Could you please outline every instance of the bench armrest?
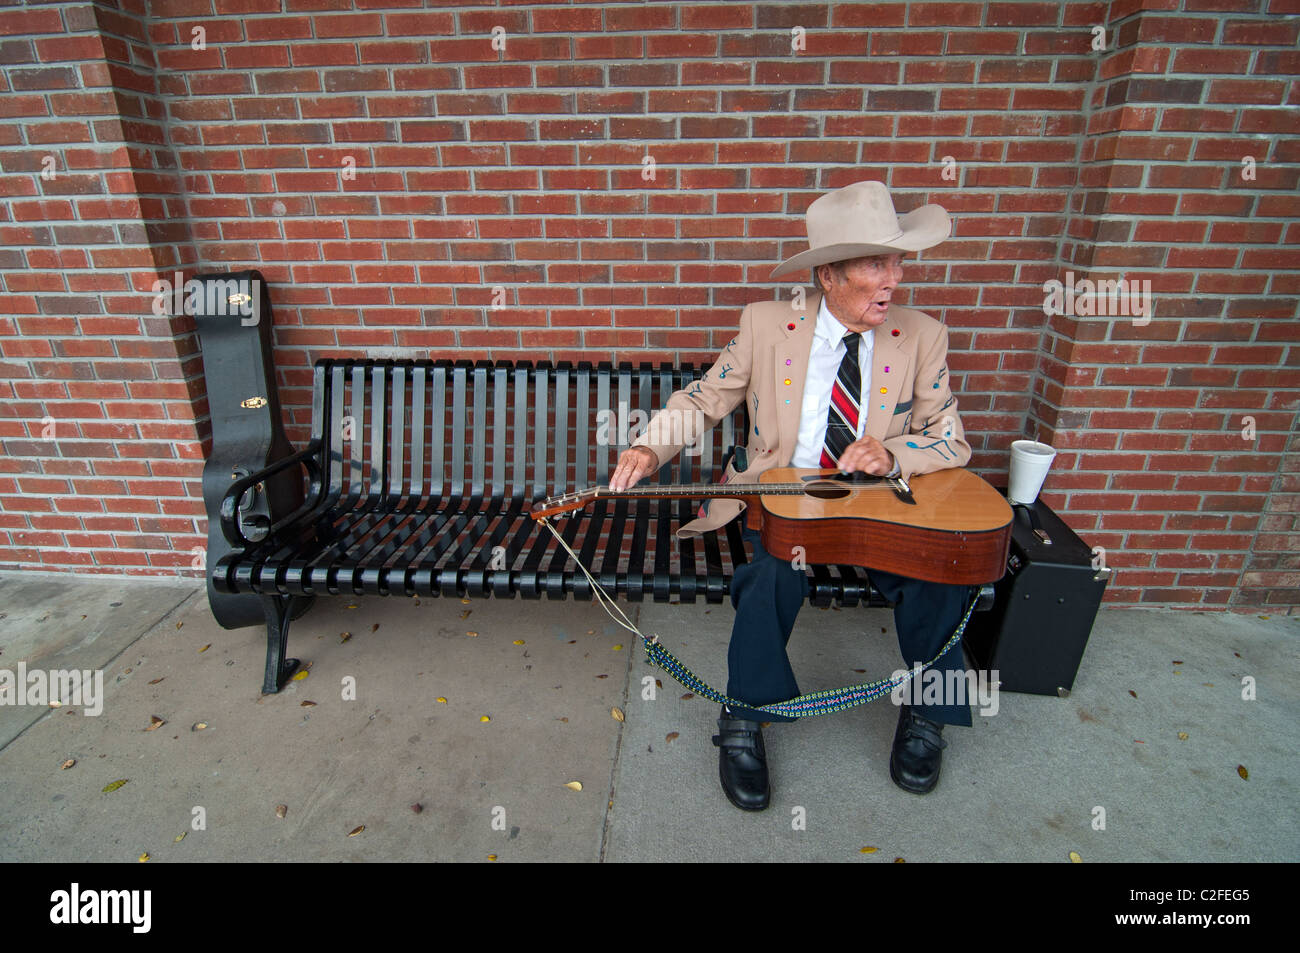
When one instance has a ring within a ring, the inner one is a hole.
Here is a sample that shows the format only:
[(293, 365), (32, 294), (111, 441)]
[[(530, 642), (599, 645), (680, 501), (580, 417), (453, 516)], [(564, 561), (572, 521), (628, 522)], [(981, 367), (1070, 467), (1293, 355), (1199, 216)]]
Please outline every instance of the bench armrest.
[[(314, 438), (301, 450), (276, 462), (261, 470), (237, 481), (229, 487), (222, 499), (219, 512), (223, 534), (232, 547), (246, 549), (255, 543), (244, 535), (237, 518), (239, 501), (247, 490), (290, 467), (301, 463), (306, 467), (313, 484), (317, 487), (317, 496), (321, 485), (321, 469), (317, 457), (322, 447), (320, 438)], [(276, 530), (285, 524), (286, 520), (280, 520), (271, 529)], [(299, 513), (314, 503), (312, 499), (299, 509)]]

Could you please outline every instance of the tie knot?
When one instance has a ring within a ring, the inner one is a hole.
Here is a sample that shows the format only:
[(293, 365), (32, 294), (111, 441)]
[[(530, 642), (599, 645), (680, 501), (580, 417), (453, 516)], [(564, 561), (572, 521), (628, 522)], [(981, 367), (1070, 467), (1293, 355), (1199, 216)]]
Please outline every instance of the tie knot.
[(842, 340), (847, 349), (849, 355), (856, 358), (860, 339), (860, 332), (848, 332), (843, 336)]

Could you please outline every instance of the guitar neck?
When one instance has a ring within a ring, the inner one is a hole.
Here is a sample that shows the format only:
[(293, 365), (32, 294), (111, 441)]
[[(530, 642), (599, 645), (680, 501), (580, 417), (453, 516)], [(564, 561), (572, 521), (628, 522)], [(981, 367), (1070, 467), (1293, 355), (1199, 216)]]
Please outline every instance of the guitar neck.
[[(609, 499), (689, 499), (752, 498), (758, 496), (796, 496), (808, 493), (810, 485), (806, 482), (770, 482), (755, 484), (651, 484), (615, 491), (606, 486), (597, 486), (545, 500), (532, 507), (533, 519), (580, 508), (593, 501)], [(856, 488), (895, 488), (896, 481), (884, 477), (844, 484)]]

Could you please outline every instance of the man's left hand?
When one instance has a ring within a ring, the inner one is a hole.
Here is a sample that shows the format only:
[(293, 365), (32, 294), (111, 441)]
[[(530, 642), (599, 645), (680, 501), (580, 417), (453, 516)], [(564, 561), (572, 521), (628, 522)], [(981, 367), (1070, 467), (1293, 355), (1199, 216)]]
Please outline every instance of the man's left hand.
[(864, 436), (848, 446), (840, 456), (838, 464), (838, 469), (846, 473), (863, 472), (873, 475), (882, 476), (891, 472), (894, 466), (894, 457), (878, 440), (869, 435)]

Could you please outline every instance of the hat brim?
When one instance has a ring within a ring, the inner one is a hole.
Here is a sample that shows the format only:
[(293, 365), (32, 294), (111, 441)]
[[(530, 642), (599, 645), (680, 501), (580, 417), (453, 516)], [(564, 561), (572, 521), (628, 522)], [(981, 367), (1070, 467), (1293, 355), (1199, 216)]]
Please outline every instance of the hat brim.
[(808, 249), (780, 263), (771, 273), (770, 277), (775, 278), (795, 271), (814, 268), (820, 265), (862, 257), (919, 251), (940, 244), (951, 235), (951, 219), (945, 208), (931, 203), (899, 217), (900, 237), (885, 244), (857, 243), (842, 243)]

